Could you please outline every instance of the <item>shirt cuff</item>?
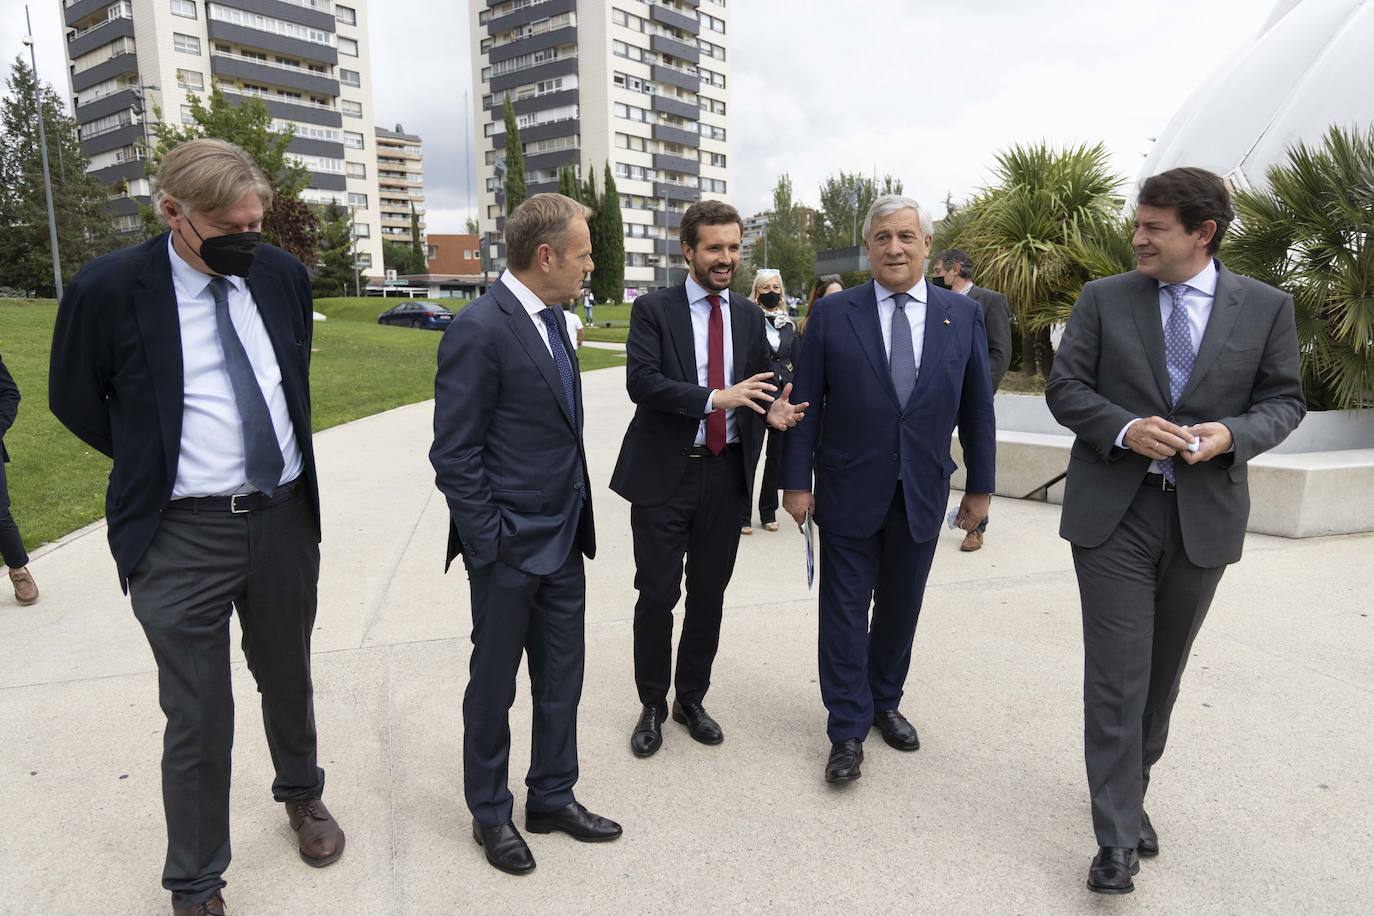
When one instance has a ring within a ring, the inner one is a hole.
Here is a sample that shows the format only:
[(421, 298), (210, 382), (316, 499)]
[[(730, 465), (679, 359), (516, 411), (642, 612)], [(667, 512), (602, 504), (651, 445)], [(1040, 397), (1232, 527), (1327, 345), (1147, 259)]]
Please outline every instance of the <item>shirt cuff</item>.
[(705, 410), (705, 414), (708, 415), (714, 411), (713, 401), (715, 392), (717, 391), (713, 390), (708, 394)]
[(1126, 434), (1132, 425), (1140, 421), (1141, 418), (1135, 418), (1126, 424), (1119, 433), (1114, 443), (1115, 447), (1120, 448), (1127, 448), (1124, 444), (1124, 439)]

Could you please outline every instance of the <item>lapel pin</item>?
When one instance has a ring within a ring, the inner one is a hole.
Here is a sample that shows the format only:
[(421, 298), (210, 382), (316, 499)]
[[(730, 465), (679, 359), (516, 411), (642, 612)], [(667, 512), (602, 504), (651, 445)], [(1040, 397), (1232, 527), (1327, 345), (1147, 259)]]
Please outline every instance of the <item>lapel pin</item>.
[(943, 323), (945, 324), (943, 325), (949, 326), (951, 323), (949, 319), (945, 319)]

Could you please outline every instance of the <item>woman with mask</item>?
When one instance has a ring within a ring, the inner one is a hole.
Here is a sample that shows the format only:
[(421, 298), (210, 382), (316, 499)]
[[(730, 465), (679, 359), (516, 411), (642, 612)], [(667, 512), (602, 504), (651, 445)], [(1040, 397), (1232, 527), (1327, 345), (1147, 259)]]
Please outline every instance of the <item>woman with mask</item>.
[[(797, 338), (796, 324), (787, 312), (783, 282), (778, 270), (765, 268), (758, 271), (754, 278), (750, 299), (759, 305), (764, 312), (766, 337), (769, 348), (770, 365), (775, 377), (773, 382), (780, 390), (793, 379), (793, 362)], [(759, 513), (764, 529), (770, 531), (780, 530), (776, 518), (779, 496), (778, 481), (782, 445), (780, 433), (769, 428), (766, 444), (766, 454), (759, 494)], [(741, 534), (752, 535), (752, 497), (743, 503)]]

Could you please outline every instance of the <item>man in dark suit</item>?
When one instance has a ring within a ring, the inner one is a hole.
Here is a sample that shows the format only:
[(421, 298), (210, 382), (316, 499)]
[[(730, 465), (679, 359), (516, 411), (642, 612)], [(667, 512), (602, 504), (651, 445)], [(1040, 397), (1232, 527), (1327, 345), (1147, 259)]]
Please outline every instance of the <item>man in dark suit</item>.
[(860, 777), (864, 738), (875, 725), (889, 745), (907, 752), (920, 748), (916, 730), (899, 710), (925, 585), (949, 495), (949, 479), (955, 468), (947, 447), (956, 422), (969, 471), (956, 522), (969, 531), (986, 516), (995, 474), (995, 428), (983, 312), (974, 301), (926, 283), (923, 273), (932, 233), (930, 218), (915, 200), (888, 194), (875, 201), (864, 222), (864, 237), (874, 281), (826, 297), (809, 319), (796, 366), (795, 396), (815, 406), (791, 436), (783, 461), (784, 508), (801, 525), (810, 514), (821, 528), (819, 653), (821, 693), (829, 714), (827, 731), (832, 747), (824, 773), (827, 781), (844, 784)]
[(75, 435), (114, 460), (106, 503), (108, 534), (119, 576), (158, 663), (160, 703), (167, 718), (162, 772), (169, 845), (163, 879), (177, 913), (223, 913), (222, 874), (230, 860), (228, 812), (233, 721), (229, 640), (231, 607), (238, 609), (246, 660), (260, 691), (266, 734), (276, 771), (272, 795), (284, 804), (303, 859), (312, 866), (329, 865), (343, 853), (344, 835), (321, 801), (325, 774), (318, 765), (309, 643), (316, 612), (320, 530), (317, 485), (311, 435), (308, 369), (312, 330), (309, 276), (296, 258), (260, 241), (262, 217), (272, 198), (270, 185), (246, 152), (222, 140), (200, 139), (181, 144), (163, 157), (156, 180), (158, 214), (171, 231), (145, 243), (94, 260), (69, 285), (58, 312), (51, 355), (51, 410)]
[(1214, 256), (1234, 215), (1224, 180), (1201, 169), (1181, 168), (1149, 178), (1141, 186), (1135, 220), (1137, 271), (1087, 283), (1073, 311), (1054, 363), (1046, 399), (1058, 422), (1075, 431), (1059, 533), (1071, 543), (1081, 596), (1085, 657), (1085, 754), (1098, 852), (1089, 870), (1088, 887), (1101, 894), (1130, 893), (1139, 855), (1157, 855), (1159, 839), (1142, 806), (1152, 767), (1161, 757), (1187, 657), (1227, 564), (1240, 559), (1249, 509), (1246, 462), (1283, 441), (1305, 415), (1292, 297), (1229, 271)]
[(17, 602), (21, 605), (30, 605), (38, 601), (39, 593), (32, 576), (27, 568), (28, 558), (19, 530), (11, 512), (4, 464), (11, 460), (4, 442), (5, 435), (16, 419), (21, 393), (4, 364), (0, 359), (0, 559), (6, 564)]
[[(723, 741), (723, 730), (702, 706), (719, 640), (724, 593), (732, 574), (740, 536), (740, 516), (748, 496), (764, 430), (763, 418), (780, 430), (796, 423), (804, 406), (788, 403), (789, 384), (775, 401), (763, 316), (757, 305), (728, 291), (738, 265), (743, 226), (736, 209), (717, 200), (693, 204), (683, 216), (679, 239), (690, 272), (683, 285), (651, 292), (635, 300), (627, 343), (627, 390), (636, 407), (612, 477), (611, 488), (630, 502), (638, 592), (634, 628), (635, 678), (642, 710), (630, 740), (633, 753), (647, 758), (661, 746), (669, 683), (675, 684), (674, 720), (686, 725), (693, 739), (712, 746)], [(676, 680), (672, 676), (672, 612), (681, 595), (685, 558), (687, 574), (683, 628), (678, 650)]]
[(537, 194), (520, 205), (509, 217), (504, 230), (509, 268), (491, 289), (464, 309), (445, 332), (438, 354), (433, 445), (430, 454), (438, 487), (448, 502), (451, 520), (446, 565), (462, 553), (469, 577), (473, 624), (470, 678), (463, 705), (464, 792), (473, 817), (472, 833), (492, 866), (514, 875), (533, 871), (535, 859), (512, 821), (513, 798), (508, 788), (509, 716), (522, 654), (528, 656), (534, 712), (532, 761), (527, 775), (526, 828), (534, 834), (560, 830), (581, 841), (613, 840), (622, 833), (619, 824), (589, 812), (572, 795), (578, 772), (575, 724), (584, 676), (585, 557), (595, 556), (593, 512), (582, 434), (584, 416), (576, 351), (568, 337), (561, 304), (575, 297), (593, 265), (586, 207), (558, 194)]
[[(933, 271), (947, 289), (974, 299), (982, 306), (988, 341), (988, 361), (994, 395), (1010, 364), (1012, 352), (1011, 327), (1011, 315), (1006, 297), (1001, 293), (972, 284), (973, 264), (968, 253), (960, 249), (946, 249), (933, 259)], [(962, 552), (973, 552), (982, 548), (989, 520), (985, 518), (978, 527), (967, 532), (960, 548)]]

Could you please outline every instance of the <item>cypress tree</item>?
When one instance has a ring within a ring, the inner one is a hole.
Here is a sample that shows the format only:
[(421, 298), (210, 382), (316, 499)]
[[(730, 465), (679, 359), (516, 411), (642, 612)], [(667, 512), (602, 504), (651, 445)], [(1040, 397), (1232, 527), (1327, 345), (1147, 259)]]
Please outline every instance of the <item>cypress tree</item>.
[(592, 289), (597, 301), (605, 303), (619, 303), (623, 297), (625, 264), (623, 224), (619, 197), (609, 160), (604, 167), (604, 188), (598, 210), (594, 218), (597, 228), (593, 235), (593, 257), (597, 267), (592, 276)]
[(559, 193), (577, 201), (581, 201), (581, 191), (573, 169), (570, 165), (559, 169)]
[(507, 95), (504, 100), (504, 117), (506, 141), (505, 154), (506, 172), (504, 186), (506, 215), (510, 214), (527, 198), (527, 191), (524, 156), (518, 128), (510, 97)]

